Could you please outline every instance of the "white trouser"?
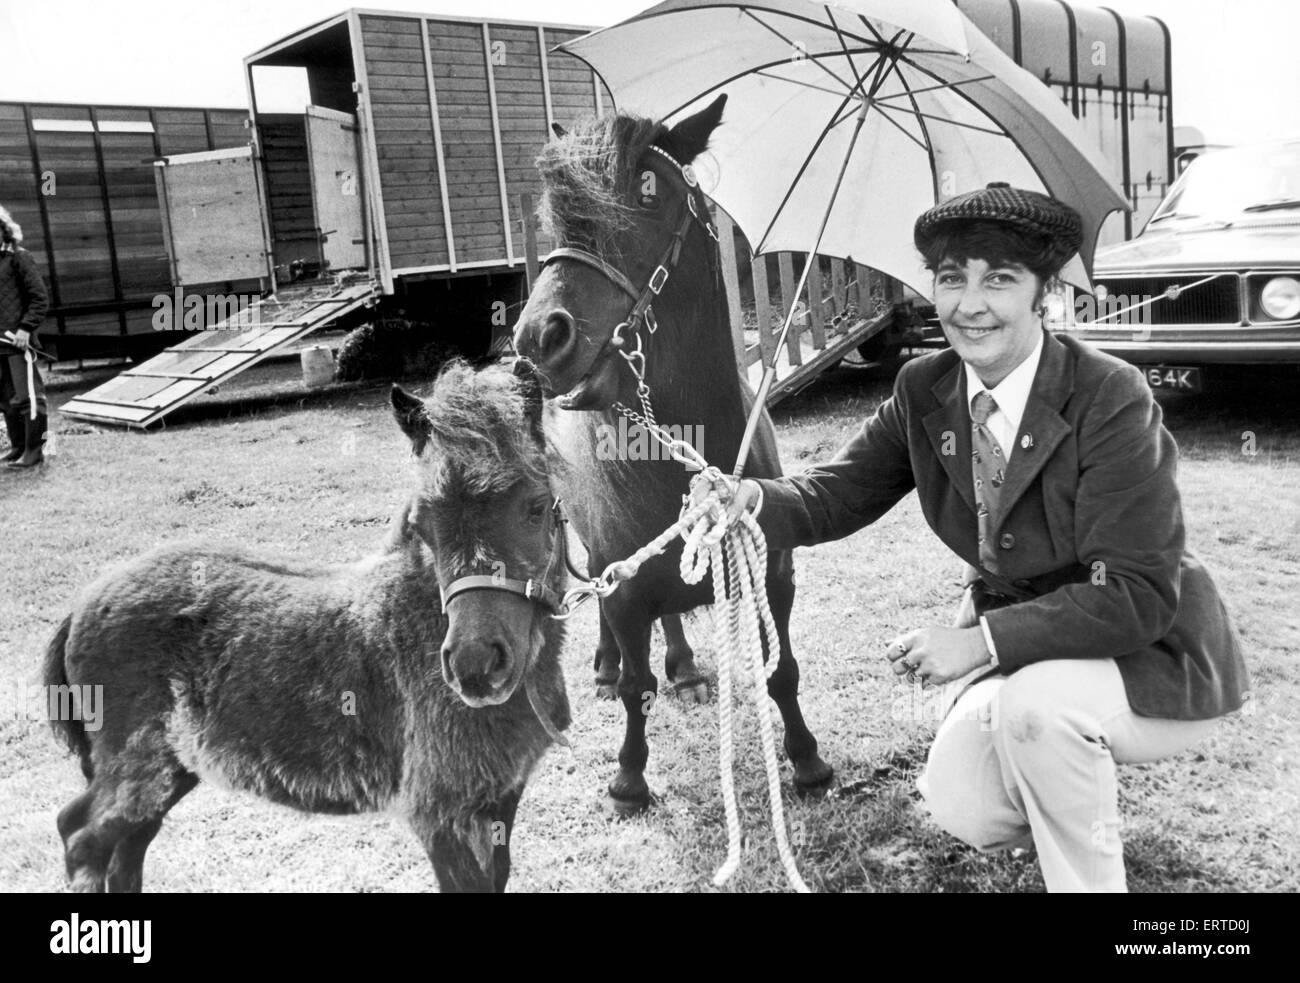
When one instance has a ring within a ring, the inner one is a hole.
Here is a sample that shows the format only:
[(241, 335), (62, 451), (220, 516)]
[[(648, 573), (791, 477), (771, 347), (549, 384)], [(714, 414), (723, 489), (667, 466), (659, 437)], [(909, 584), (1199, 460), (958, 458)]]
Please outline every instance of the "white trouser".
[(1038, 661), (1006, 677), (992, 677), (963, 692), (939, 728), (918, 786), (938, 826), (984, 852), (1028, 845), (1033, 840), (1048, 891), (1126, 891), (1115, 764), (1150, 762), (1178, 753), (1208, 736), (1219, 721), (1182, 721), (1139, 716), (1130, 709), (1115, 659)]

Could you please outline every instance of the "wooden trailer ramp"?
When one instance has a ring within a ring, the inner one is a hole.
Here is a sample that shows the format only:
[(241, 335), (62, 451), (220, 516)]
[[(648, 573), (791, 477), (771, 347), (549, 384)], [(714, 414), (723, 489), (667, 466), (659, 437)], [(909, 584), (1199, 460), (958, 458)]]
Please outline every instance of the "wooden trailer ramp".
[(61, 414), (94, 422), (146, 428), (190, 400), (215, 387), (377, 296), (377, 286), (368, 280), (331, 287), (283, 288), (277, 297), (269, 297), (191, 337), (87, 393), (75, 397), (60, 408)]

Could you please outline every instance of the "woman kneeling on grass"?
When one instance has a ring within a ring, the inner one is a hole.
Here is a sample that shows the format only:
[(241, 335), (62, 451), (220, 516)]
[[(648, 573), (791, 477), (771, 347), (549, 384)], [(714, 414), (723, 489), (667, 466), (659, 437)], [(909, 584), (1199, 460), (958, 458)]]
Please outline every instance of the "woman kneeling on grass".
[(926, 686), (945, 684), (949, 704), (918, 785), (938, 825), (985, 852), (1033, 844), (1050, 891), (1122, 891), (1126, 889), (1115, 766), (1173, 756), (1201, 740), (1248, 698), (1248, 676), (1234, 630), (1210, 575), (1185, 547), (1183, 517), (1176, 480), (1177, 448), (1139, 370), (1067, 336), (1056, 338), (1041, 326), (1044, 289), (1081, 245), (1077, 212), (1048, 196), (996, 184), (929, 209), (915, 223), (915, 241), (934, 277), (936, 311), (951, 348), (906, 363), (890, 397), (830, 462), (789, 478), (741, 481), (729, 510), (755, 509), (772, 549), (808, 546), (844, 537), (879, 519), (914, 487), (930, 528), (969, 566), (957, 626), (913, 629), (891, 642), (886, 653), (895, 673)]

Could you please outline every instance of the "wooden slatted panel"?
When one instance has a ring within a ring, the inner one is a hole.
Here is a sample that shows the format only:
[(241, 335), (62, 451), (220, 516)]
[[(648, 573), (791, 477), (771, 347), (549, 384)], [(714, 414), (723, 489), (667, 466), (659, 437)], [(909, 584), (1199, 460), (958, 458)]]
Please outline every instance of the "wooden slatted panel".
[[(203, 391), (230, 378), (283, 347), (328, 324), (365, 302), (373, 289), (367, 281), (333, 292), (310, 289), (296, 297), (288, 288), (281, 292), (282, 303), (267, 303), (194, 336), (96, 388), (65, 403), (60, 409), (61, 414), (103, 422), (124, 423), (141, 427), (148, 426)], [(263, 323), (248, 326), (251, 317), (261, 318)], [(226, 352), (198, 350), (225, 348)]]
[[(101, 303), (113, 301), (116, 297), (107, 222), (93, 132), (71, 132), (38, 129), (34, 136), (42, 170), (54, 172), (57, 193), (45, 197), (52, 248), (56, 259), (61, 303)], [(32, 106), (33, 118), (90, 123), (90, 108), (77, 106)]]
[(310, 173), (307, 163), (305, 120), (301, 114), (259, 114), (259, 129), (267, 198), (276, 265), (282, 267), (298, 259), (314, 263), (320, 262), (319, 235), (313, 207)]
[(214, 110), (208, 110), (208, 128), (212, 138), (210, 149), (223, 149), (246, 145), (250, 142), (250, 131), (247, 125), (249, 115), (242, 110)]
[(360, 17), (382, 193), (392, 267), (396, 268), (441, 265), (449, 262), (436, 159), (430, 100), (418, 18)]
[[(154, 157), (154, 137), (152, 133), (101, 132), (100, 140), (121, 285), (124, 297), (145, 300), (158, 292), (160, 286), (168, 282), (170, 274), (155, 180), (152, 166), (144, 162)], [(148, 110), (99, 110), (97, 114), (101, 120), (148, 122)]]
[(536, 27), (489, 25), (489, 35), (494, 51), (493, 77), (496, 96), (502, 156), (516, 254), (522, 258), (522, 242), (518, 240), (524, 217), (520, 209), (520, 195), (540, 196), (541, 186), (535, 163), (538, 152), (550, 138), (542, 73), (542, 57)]
[[(481, 25), (429, 20), (430, 55), (438, 94), (453, 229), (456, 241), (458, 262), (508, 261), (500, 199), (495, 148), (487, 84), (487, 71)], [(393, 237), (396, 231), (390, 227), (390, 248), (397, 250)]]
[[(177, 109), (154, 109), (153, 114), (159, 141), (159, 150), (162, 155), (167, 156), (215, 149), (209, 144), (207, 124), (203, 110)], [(248, 143), (246, 138), (239, 143)]]

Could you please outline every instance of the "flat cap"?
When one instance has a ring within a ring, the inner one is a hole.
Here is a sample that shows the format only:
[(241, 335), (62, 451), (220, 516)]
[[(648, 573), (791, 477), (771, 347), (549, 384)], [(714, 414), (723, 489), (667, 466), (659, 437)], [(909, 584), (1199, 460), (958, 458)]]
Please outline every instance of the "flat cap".
[(927, 210), (917, 219), (914, 229), (914, 241), (918, 249), (924, 252), (944, 223), (955, 221), (992, 221), (1006, 223), (1023, 231), (1050, 238), (1062, 265), (1077, 252), (1082, 241), (1082, 220), (1076, 210), (1054, 198), (1037, 192), (1015, 188), (1004, 182), (992, 182), (986, 188), (959, 195)]

